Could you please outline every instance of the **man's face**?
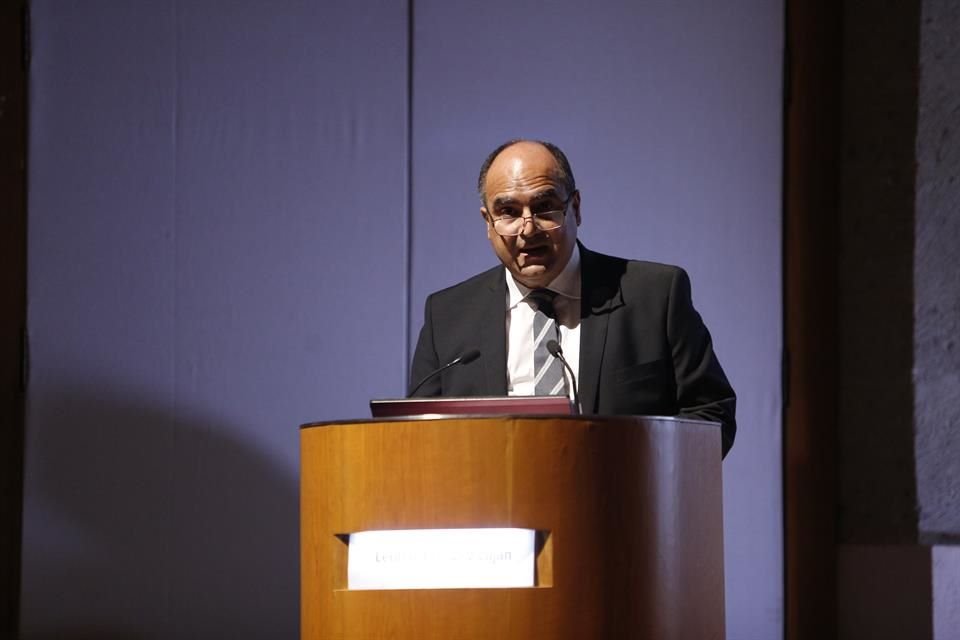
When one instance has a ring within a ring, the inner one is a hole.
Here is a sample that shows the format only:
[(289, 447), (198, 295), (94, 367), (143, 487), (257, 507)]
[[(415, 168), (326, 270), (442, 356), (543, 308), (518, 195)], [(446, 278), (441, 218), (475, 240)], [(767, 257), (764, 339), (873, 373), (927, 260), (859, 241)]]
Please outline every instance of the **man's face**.
[[(566, 192), (558, 163), (547, 149), (537, 143), (521, 142), (507, 148), (499, 154), (489, 168), (486, 178), (484, 196), (485, 206), (480, 210), (487, 223), (487, 236), (498, 258), (519, 282), (530, 288), (546, 287), (563, 269), (569, 260), (576, 242), (577, 228), (581, 222), (579, 193), (571, 194)], [(561, 227), (548, 231), (539, 230), (533, 223), (532, 215), (542, 211), (565, 209), (566, 214)], [(521, 216), (525, 218), (520, 236), (502, 236), (495, 230), (493, 220), (504, 216)]]

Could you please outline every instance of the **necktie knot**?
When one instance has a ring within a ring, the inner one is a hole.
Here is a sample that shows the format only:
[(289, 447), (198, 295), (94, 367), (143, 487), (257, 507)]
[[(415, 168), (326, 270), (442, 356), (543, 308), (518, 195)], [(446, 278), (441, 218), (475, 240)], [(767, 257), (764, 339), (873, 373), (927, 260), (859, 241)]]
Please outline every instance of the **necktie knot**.
[(535, 303), (537, 310), (541, 312), (549, 318), (556, 319), (554, 305), (554, 301), (558, 294), (548, 289), (542, 288), (536, 289), (529, 292), (527, 297)]

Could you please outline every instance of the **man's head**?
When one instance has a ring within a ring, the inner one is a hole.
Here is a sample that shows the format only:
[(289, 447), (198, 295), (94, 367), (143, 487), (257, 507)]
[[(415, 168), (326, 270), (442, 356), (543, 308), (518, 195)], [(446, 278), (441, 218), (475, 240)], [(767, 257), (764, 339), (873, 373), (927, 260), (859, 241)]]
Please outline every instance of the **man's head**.
[[(569, 163), (561, 150), (552, 144), (538, 141), (517, 140), (506, 143), (490, 154), (481, 169), (478, 186), (482, 201), (481, 213), (487, 224), (487, 235), (497, 256), (518, 281), (531, 288), (545, 287), (566, 267), (575, 246), (580, 219), (580, 198)], [(557, 228), (543, 229), (536, 225), (549, 227), (559, 223)]]

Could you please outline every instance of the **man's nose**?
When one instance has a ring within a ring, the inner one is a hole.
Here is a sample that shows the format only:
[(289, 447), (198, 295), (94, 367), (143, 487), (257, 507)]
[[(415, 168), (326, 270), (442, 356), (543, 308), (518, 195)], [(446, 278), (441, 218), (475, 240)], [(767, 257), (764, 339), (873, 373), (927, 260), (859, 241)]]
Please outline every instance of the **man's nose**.
[[(542, 231), (536, 224), (533, 214), (530, 212), (529, 208), (525, 208), (526, 215), (522, 216), (522, 220), (523, 222), (521, 230), (521, 235), (525, 236), (531, 236), (536, 235)], [(528, 233), (528, 227), (533, 230)]]

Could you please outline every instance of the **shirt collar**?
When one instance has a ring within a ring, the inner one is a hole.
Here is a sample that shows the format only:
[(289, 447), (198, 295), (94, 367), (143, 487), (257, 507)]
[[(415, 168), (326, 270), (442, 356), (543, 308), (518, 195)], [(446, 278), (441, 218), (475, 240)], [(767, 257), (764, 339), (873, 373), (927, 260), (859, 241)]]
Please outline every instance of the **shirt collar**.
[[(580, 259), (579, 245), (575, 244), (569, 260), (559, 275), (545, 287), (567, 298), (581, 299)], [(516, 281), (512, 273), (508, 272), (507, 282), (508, 292), (508, 309), (512, 309), (523, 300), (532, 289)]]

